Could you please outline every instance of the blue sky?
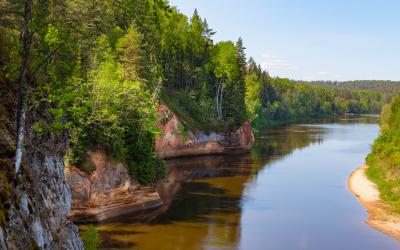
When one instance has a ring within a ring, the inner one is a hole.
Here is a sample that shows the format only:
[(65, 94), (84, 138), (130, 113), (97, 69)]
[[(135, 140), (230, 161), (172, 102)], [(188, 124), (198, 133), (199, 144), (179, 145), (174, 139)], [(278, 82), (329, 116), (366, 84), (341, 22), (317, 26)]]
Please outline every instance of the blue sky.
[(214, 37), (214, 41), (229, 40), (236, 40), (239, 36), (243, 38), (248, 56), (251, 56), (274, 76), (285, 77), (302, 80), (344, 80), (367, 79), (400, 80), (400, 0), (228, 0), (170, 0), (170, 4), (176, 6), (181, 12), (190, 16), (196, 7), (201, 15), (217, 33)]

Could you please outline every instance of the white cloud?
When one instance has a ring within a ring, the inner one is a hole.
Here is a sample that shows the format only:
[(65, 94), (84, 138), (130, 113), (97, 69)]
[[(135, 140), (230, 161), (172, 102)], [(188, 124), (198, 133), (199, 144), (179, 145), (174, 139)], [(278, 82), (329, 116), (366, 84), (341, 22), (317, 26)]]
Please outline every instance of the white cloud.
[(342, 79), (341, 79), (341, 75), (337, 74), (333, 74), (329, 72), (325, 71), (319, 71), (319, 72), (308, 74), (302, 77), (301, 76), (301, 80), (309, 81), (326, 80), (344, 80)]
[(327, 71), (323, 68), (319, 69), (320, 71), (315, 67), (310, 68), (300, 67), (292, 63), (281, 57), (267, 53), (261, 55), (261, 62), (260, 64), (263, 69), (269, 72), (270, 75), (276, 77), (274, 76), (284, 77), (292, 79), (303, 80), (307, 81), (322, 80), (345, 80), (341, 75), (334, 72)]
[(269, 72), (278, 73), (285, 71), (289, 71), (296, 70), (299, 68), (295, 65), (290, 63), (284, 59), (267, 53), (262, 55), (262, 60), (260, 64), (263, 69)]

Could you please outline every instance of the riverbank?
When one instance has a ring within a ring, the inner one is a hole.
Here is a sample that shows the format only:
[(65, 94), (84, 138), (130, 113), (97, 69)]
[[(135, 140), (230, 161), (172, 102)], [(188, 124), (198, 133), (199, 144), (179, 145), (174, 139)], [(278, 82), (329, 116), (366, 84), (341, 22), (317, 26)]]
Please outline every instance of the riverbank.
[(395, 214), (390, 206), (386, 204), (380, 199), (380, 195), (378, 190), (375, 184), (368, 179), (364, 171), (369, 167), (365, 165), (360, 167), (353, 171), (348, 180), (348, 187), (351, 192), (355, 195), (360, 202), (367, 210), (369, 216), (366, 222), (367, 224), (376, 229), (399, 240), (400, 240), (400, 215)]
[(70, 187), (72, 199), (72, 209), (69, 215), (70, 220), (77, 222), (91, 223), (105, 221), (128, 214), (138, 213), (147, 210), (153, 209), (162, 206), (163, 203), (157, 191), (152, 187), (142, 187), (134, 178), (129, 175), (127, 168), (123, 163), (116, 162), (108, 158), (104, 151), (95, 151), (90, 153), (88, 158), (83, 166), (91, 166), (93, 172), (89, 173), (85, 172), (73, 166), (66, 170), (66, 180)]

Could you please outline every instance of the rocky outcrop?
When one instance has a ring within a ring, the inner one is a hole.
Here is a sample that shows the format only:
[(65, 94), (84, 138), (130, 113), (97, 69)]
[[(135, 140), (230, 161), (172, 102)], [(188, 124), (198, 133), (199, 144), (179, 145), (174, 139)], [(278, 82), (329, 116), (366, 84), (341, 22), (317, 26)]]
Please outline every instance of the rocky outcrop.
[(80, 170), (76, 167), (72, 167), (67, 170), (66, 179), (70, 186), (72, 195), (72, 210), (69, 217), (75, 221), (86, 222), (95, 222), (111, 220), (121, 216), (161, 206), (162, 202), (157, 192), (152, 188), (144, 188), (139, 186), (136, 181), (130, 177), (126, 167), (122, 164), (108, 159), (105, 153), (101, 151), (97, 151), (89, 154), (88, 160), (82, 165), (91, 165), (94, 170), (89, 174)]
[[(1, 94), (0, 99), (0, 249), (43, 249), (56, 250), (60, 249), (77, 250), (83, 249), (83, 245), (80, 239), (77, 227), (67, 218), (71, 205), (71, 194), (68, 186), (64, 179), (64, 162), (63, 157), (65, 149), (65, 139), (63, 135), (50, 133), (46, 126), (46, 107), (41, 107), (30, 111), (27, 115), (27, 127), (23, 160), (20, 171), (16, 175), (13, 166), (13, 158), (15, 154), (15, 143), (16, 127), (14, 121), (16, 120), (15, 113), (15, 90), (10, 89), (13, 85), (0, 83)], [(40, 121), (42, 129), (41, 133), (33, 131), (32, 124), (36, 121)]]
[[(70, 214), (70, 218), (78, 222), (90, 222), (109, 221), (128, 214), (132, 217), (137, 213), (163, 206), (163, 202), (157, 192), (154, 188), (146, 188), (140, 187), (137, 182), (130, 177), (126, 168), (123, 164), (109, 160), (104, 152), (100, 151), (90, 152), (88, 159), (82, 165), (83, 168), (94, 169), (91, 173), (84, 172), (76, 167), (69, 168), (66, 175), (66, 179), (70, 186), (72, 194), (72, 210)], [(156, 138), (155, 148), (159, 157), (164, 158), (170, 158), (187, 156), (247, 152), (251, 147), (254, 142), (254, 138), (250, 124), (246, 123), (238, 129), (230, 133), (213, 133), (207, 134), (200, 132), (184, 131), (184, 127), (181, 121), (164, 105), (160, 105), (158, 111), (161, 118), (158, 122), (157, 126), (162, 130), (164, 136)]]
[(161, 104), (158, 109), (158, 113), (161, 118), (156, 125), (162, 130), (162, 136), (156, 138), (155, 146), (158, 156), (165, 159), (170, 158), (199, 155), (218, 154), (245, 152), (251, 149), (254, 142), (254, 137), (250, 123), (246, 122), (238, 129), (229, 133), (215, 133), (215, 132), (208, 134), (200, 131), (196, 132), (185, 129), (184, 125), (176, 115), (172, 113), (166, 105)]
[(77, 227), (70, 222), (67, 218), (71, 205), (71, 196), (69, 188), (64, 179), (64, 172), (63, 156), (53, 154), (48, 150), (38, 152), (30, 147), (27, 152), (30, 161), (23, 165), (22, 173), (17, 177), (17, 185), (13, 187), (13, 196), (9, 203), (9, 207), (7, 211), (8, 220), (4, 229), (6, 249), (23, 249), (27, 247), (42, 249), (84, 249), (80, 239)]

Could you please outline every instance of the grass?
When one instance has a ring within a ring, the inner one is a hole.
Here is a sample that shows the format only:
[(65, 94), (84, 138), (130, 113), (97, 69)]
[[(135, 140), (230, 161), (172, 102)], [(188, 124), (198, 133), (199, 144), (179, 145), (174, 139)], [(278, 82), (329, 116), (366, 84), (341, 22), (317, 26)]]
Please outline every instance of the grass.
[(81, 238), (84, 244), (84, 249), (87, 250), (96, 250), (100, 244), (101, 243), (100, 238), (98, 231), (96, 227), (92, 225), (91, 225), (81, 234)]
[(367, 159), (367, 163), (369, 167), (366, 172), (368, 178), (376, 184), (380, 192), (382, 200), (391, 205), (396, 211), (396, 212), (400, 213), (400, 179), (399, 158), (391, 156), (382, 156), (370, 154)]
[(376, 184), (380, 192), (382, 200), (392, 206), (398, 214), (400, 211), (400, 133), (399, 129), (400, 125), (400, 95), (398, 95), (392, 102), (389, 108), (391, 110), (385, 109), (381, 117), (381, 134), (375, 141), (371, 152), (368, 156), (366, 160), (369, 167), (366, 173), (368, 178)]

